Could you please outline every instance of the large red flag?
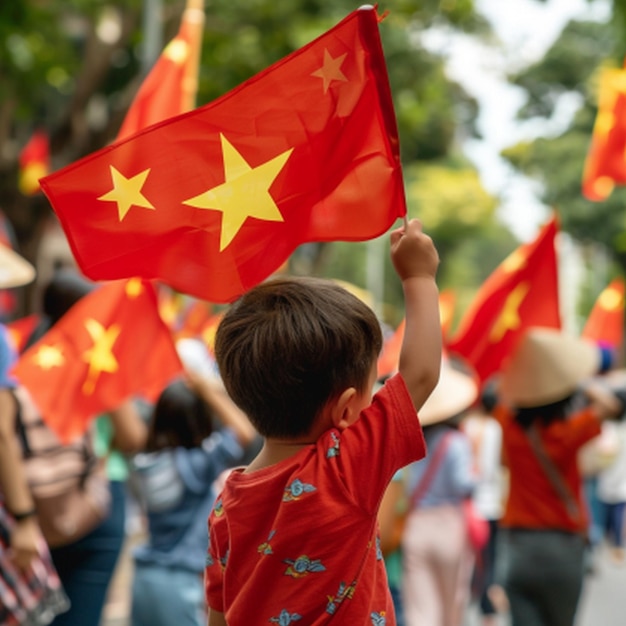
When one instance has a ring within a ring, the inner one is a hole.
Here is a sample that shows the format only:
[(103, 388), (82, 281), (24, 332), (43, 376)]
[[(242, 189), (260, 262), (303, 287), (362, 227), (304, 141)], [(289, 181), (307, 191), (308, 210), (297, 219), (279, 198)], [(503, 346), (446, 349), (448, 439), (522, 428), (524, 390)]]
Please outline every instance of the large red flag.
[(13, 372), (21, 383), (29, 390), (44, 419), (63, 441), (70, 441), (83, 433), (91, 418), (116, 406), (131, 396), (140, 395), (151, 401), (155, 400), (164, 385), (183, 370), (170, 331), (159, 316), (154, 285), (135, 279), (104, 284), (78, 302), (36, 343), (27, 349), (15, 365)]
[(561, 328), (555, 239), (557, 232), (557, 220), (556, 216), (543, 227), (534, 241), (520, 246), (500, 264), (480, 288), (475, 298), (461, 320), (457, 332), (448, 343), (448, 350), (461, 356), (474, 368), (480, 380), (484, 382), (501, 367), (502, 362), (511, 352), (524, 329), (530, 326)]
[(204, 14), (201, 0), (188, 0), (187, 7), (183, 13), (179, 32), (167, 45), (153, 67), (144, 80), (127, 113), (117, 136), (118, 140), (125, 138), (149, 126), (193, 109), (197, 82), (197, 63), (199, 58)]
[(622, 349), (624, 338), (624, 326), (625, 284), (623, 278), (619, 277), (613, 280), (599, 295), (592, 309), (582, 332), (583, 337), (611, 347), (617, 349)]
[(312, 241), (365, 240), (381, 235), (406, 212), (397, 129), (375, 9), (371, 7), (356, 10), (328, 32), (210, 104), (154, 126), (91, 155), (42, 180), (42, 186), (59, 217), (79, 265), (88, 277), (98, 280), (135, 276), (157, 279), (182, 292), (213, 302), (230, 302), (276, 270), (299, 244)]
[(604, 201), (611, 193), (616, 184), (626, 184), (626, 69), (606, 69), (601, 72), (597, 115), (587, 156), (585, 161), (582, 185), (582, 191), (586, 198), (593, 201)]

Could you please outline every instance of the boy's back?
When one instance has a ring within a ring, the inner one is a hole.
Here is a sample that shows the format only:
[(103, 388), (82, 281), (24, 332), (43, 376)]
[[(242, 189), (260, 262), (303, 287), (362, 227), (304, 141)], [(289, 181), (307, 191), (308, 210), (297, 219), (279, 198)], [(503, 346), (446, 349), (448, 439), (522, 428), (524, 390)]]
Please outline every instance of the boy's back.
[(376, 513), (384, 490), (397, 469), (424, 456), (425, 452), (421, 429), (401, 376), (389, 381), (354, 425), (343, 431), (329, 430), (317, 441), (280, 463), (249, 473), (238, 471), (231, 475), (210, 519), (211, 541), (207, 563), (207, 592), (211, 608), (224, 612), (229, 625), (275, 623), (287, 625), (300, 620), (305, 624), (376, 624), (391, 623), (392, 605), (376, 531)]
[(244, 411), (264, 440), (262, 449), (249, 466), (230, 477), (209, 519), (210, 540), (205, 575), (210, 626), (244, 626), (267, 623), (378, 625), (394, 626), (395, 618), (377, 538), (377, 513), (382, 495), (396, 470), (425, 455), (424, 442), (416, 413), (438, 382), (441, 360), (441, 334), (435, 276), (439, 260), (431, 238), (423, 233), (418, 219), (391, 233), (391, 258), (403, 288), (405, 300), (405, 329), (398, 374), (372, 400), (377, 358), (383, 344), (380, 323), (371, 309), (332, 281), (292, 277), (273, 279), (250, 290), (227, 311), (216, 332), (215, 355), (224, 384), (234, 402)]

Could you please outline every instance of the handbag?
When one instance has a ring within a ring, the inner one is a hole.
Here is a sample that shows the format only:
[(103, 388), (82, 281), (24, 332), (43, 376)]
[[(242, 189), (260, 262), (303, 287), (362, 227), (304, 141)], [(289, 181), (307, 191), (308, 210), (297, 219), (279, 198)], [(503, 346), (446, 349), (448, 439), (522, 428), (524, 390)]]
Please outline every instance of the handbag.
[(482, 551), (489, 541), (490, 531), (489, 521), (479, 514), (471, 498), (465, 498), (462, 505), (467, 529), (469, 543), (474, 551), (478, 552)]
[(50, 547), (58, 547), (72, 543), (85, 536), (99, 525), (107, 516), (110, 510), (111, 498), (109, 483), (106, 473), (105, 460), (97, 458), (88, 434), (70, 444), (62, 444), (54, 432), (46, 425), (26, 388), (19, 387), (13, 390), (17, 405), (16, 418), (16, 430), (21, 443), (26, 477), (34, 502), (41, 531)]

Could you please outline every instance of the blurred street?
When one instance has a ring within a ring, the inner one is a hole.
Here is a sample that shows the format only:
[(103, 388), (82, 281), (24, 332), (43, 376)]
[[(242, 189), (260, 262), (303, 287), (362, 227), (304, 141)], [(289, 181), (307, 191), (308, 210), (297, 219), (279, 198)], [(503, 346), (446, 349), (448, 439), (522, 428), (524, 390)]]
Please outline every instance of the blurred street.
[[(618, 564), (612, 562), (605, 547), (601, 547), (595, 556), (594, 571), (587, 579), (576, 626), (623, 626), (626, 621), (626, 563)], [(129, 600), (132, 575), (132, 564), (129, 551), (133, 541), (138, 541), (140, 537), (130, 540), (120, 561), (101, 626), (130, 626), (129, 614)], [(476, 606), (471, 606), (468, 611), (465, 626), (481, 626)], [(498, 626), (509, 626), (509, 619), (503, 615)]]

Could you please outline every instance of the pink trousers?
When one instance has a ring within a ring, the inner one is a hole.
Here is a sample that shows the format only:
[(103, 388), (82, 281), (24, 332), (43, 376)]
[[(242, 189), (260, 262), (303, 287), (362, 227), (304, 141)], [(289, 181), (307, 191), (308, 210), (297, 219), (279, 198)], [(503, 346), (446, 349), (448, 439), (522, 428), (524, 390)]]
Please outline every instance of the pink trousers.
[(406, 626), (459, 626), (463, 623), (465, 611), (469, 600), (471, 575), (474, 559), (472, 551), (468, 543), (465, 523), (461, 506), (447, 505), (438, 507), (419, 509), (414, 511), (408, 516), (402, 542), (403, 566), (402, 593)]

